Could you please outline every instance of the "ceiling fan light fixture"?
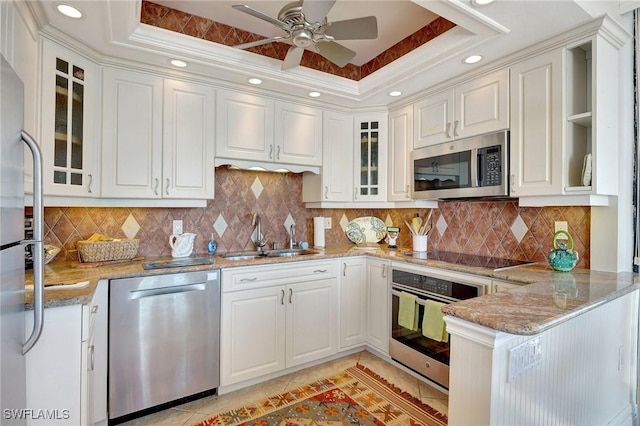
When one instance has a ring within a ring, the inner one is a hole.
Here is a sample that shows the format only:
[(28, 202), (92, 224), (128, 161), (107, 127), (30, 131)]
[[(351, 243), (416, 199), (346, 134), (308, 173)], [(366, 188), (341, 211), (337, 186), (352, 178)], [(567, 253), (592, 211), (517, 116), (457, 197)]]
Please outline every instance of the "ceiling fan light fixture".
[(176, 59), (171, 59), (170, 61), (171, 65), (172, 65), (179, 68), (184, 68), (188, 66), (188, 63), (182, 60)]
[(388, 95), (392, 97), (398, 97), (402, 95), (402, 92), (397, 90), (395, 90), (388, 93)]
[(248, 79), (248, 83), (252, 85), (260, 85), (262, 84), (262, 80), (254, 77), (255, 78), (250, 78)]
[(321, 93), (316, 91), (312, 91), (308, 93), (308, 96), (315, 98), (322, 96), (321, 95)]
[(67, 4), (59, 3), (56, 7), (59, 12), (64, 15), (71, 18), (78, 19), (82, 17), (83, 15), (81, 11), (75, 7)]
[(480, 55), (471, 55), (463, 59), (463, 62), (466, 64), (474, 64), (479, 62), (484, 58)]

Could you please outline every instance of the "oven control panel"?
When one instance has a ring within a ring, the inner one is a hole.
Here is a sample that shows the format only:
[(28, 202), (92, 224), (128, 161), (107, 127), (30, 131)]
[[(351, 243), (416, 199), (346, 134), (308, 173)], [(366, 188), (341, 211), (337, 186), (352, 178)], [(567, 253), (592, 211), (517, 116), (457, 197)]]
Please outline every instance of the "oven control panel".
[(415, 289), (420, 292), (430, 293), (445, 296), (457, 300), (464, 300), (479, 296), (481, 293), (478, 287), (453, 281), (396, 269), (392, 269), (392, 283), (398, 284)]

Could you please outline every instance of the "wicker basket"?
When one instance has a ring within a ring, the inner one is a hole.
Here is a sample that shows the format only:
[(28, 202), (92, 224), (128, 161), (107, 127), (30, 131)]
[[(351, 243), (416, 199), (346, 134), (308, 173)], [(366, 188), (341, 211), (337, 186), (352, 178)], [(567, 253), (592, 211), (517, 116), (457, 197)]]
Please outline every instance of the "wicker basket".
[(126, 239), (117, 241), (89, 241), (81, 240), (77, 242), (78, 251), (81, 262), (99, 262), (119, 260), (126, 260), (134, 258), (136, 256), (139, 244), (139, 239)]

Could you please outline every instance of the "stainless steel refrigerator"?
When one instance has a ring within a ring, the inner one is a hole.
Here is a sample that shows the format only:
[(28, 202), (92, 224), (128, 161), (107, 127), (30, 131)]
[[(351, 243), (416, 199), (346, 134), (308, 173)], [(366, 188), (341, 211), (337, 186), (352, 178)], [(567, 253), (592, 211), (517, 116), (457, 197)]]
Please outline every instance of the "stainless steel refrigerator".
[[(43, 215), (42, 194), (42, 160), (38, 146), (31, 137), (22, 130), (24, 109), (24, 88), (20, 79), (4, 57), (0, 57), (0, 279), (0, 425), (25, 425), (28, 414), (26, 404), (26, 382), (25, 355), (37, 341), (42, 331), (43, 319), (43, 264), (42, 219)], [(34, 241), (24, 241), (24, 148), (26, 142), (34, 158), (34, 225)], [(29, 336), (25, 341), (25, 323), (24, 278), (25, 244), (32, 244), (34, 256), (34, 310), (28, 314), (34, 314), (34, 329), (27, 331)]]

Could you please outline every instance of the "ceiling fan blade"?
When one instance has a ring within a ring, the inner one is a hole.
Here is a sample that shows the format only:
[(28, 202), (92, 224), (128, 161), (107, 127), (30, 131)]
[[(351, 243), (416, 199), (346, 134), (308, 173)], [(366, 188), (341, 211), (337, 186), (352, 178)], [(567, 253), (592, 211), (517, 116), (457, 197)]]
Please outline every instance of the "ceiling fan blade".
[(232, 47), (239, 49), (245, 49), (270, 43), (275, 42), (281, 40), (287, 39), (290, 37), (272, 37), (274, 38), (269, 38), (255, 41), (242, 44), (234, 46)]
[(311, 23), (322, 22), (336, 2), (336, 0), (304, 0), (301, 11), (304, 15), (307, 22)]
[(333, 63), (340, 67), (344, 67), (355, 57), (356, 53), (353, 51), (339, 44), (332, 41), (324, 42), (318, 42), (315, 46), (318, 53)]
[(295, 46), (289, 48), (281, 68), (283, 70), (291, 69), (299, 65), (303, 55), (305, 49)]
[(248, 14), (268, 22), (286, 31), (290, 31), (290, 26), (286, 23), (277, 19), (271, 17), (247, 5), (233, 5), (232, 7), (237, 10)]
[(375, 16), (367, 16), (369, 17), (364, 17), (327, 23), (324, 27), (326, 35), (332, 36), (336, 40), (353, 40), (374, 39), (378, 37), (377, 24), (377, 20)]

